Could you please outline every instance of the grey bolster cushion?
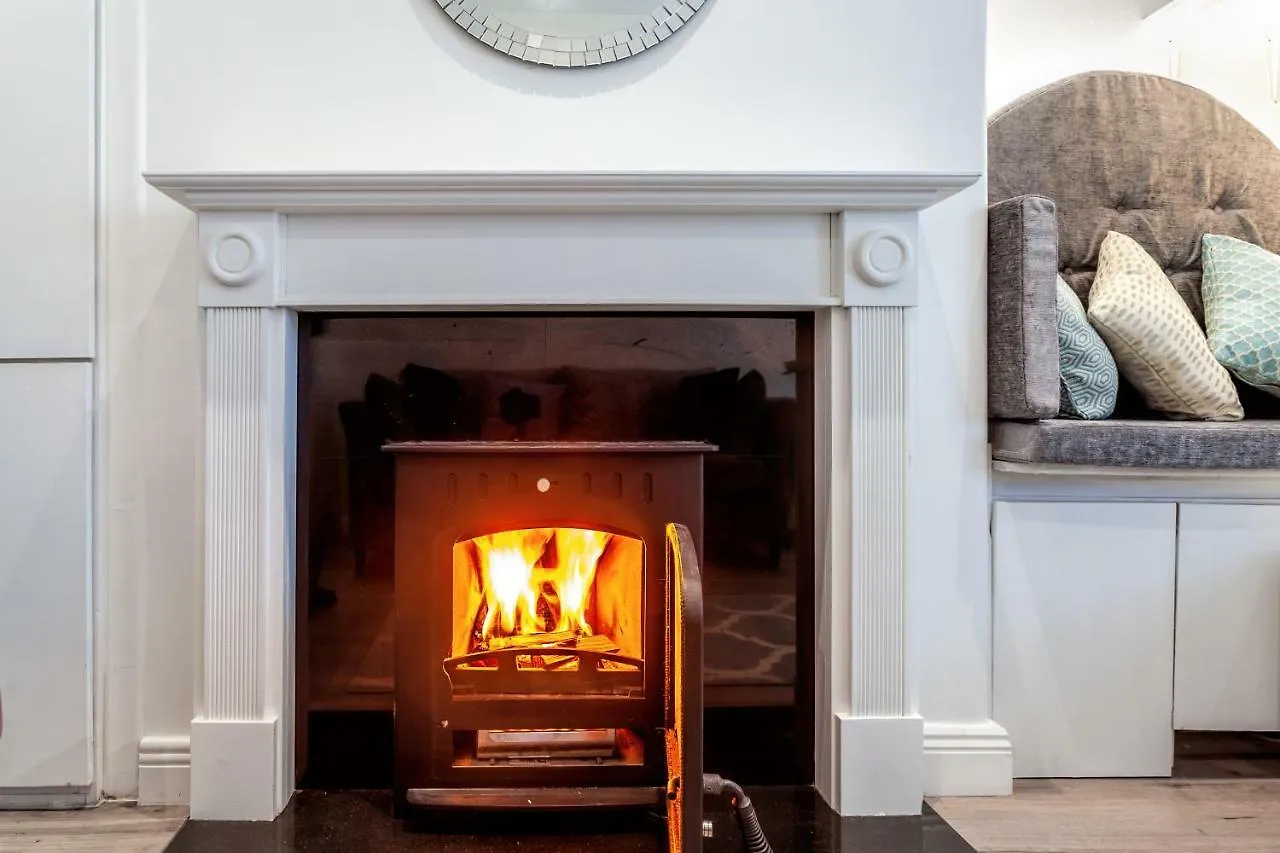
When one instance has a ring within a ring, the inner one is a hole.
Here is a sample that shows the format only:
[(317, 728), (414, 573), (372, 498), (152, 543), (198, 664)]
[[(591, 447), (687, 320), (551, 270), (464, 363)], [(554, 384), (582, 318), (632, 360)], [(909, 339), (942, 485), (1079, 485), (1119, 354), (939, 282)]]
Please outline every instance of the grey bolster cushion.
[(1055, 417), (1059, 413), (1060, 390), (1058, 342), (1055, 309), (1056, 280), (1058, 272), (1058, 235), (1055, 202), (1041, 196), (1024, 195), (991, 205), (988, 212), (989, 237), (988, 260), (988, 333), (989, 415), (994, 418), (1029, 420)]

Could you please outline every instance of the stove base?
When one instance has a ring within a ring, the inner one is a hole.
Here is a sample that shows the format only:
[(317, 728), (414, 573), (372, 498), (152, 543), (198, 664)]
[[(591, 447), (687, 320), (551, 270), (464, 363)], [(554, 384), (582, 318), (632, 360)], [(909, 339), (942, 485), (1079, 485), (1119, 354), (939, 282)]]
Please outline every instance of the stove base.
[(406, 800), (409, 805), (424, 808), (474, 809), (521, 809), (544, 810), (656, 807), (662, 803), (665, 793), (661, 787), (591, 787), (569, 788), (544, 787), (462, 788), (412, 788), (406, 791)]

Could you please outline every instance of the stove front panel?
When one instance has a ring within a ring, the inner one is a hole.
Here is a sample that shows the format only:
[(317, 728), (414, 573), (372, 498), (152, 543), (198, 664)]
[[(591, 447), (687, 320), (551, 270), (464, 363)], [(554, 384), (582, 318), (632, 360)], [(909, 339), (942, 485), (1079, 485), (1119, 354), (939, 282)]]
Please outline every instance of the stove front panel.
[[(689, 528), (692, 542), (701, 542), (702, 462), (699, 452), (576, 452), (568, 445), (549, 451), (480, 453), (471, 448), (452, 452), (436, 444), (429, 453), (398, 452), (396, 476), (396, 788), (440, 787), (664, 785), (666, 780), (664, 732), (668, 660), (669, 566), (666, 523), (675, 520)], [(515, 730), (613, 730), (619, 745), (617, 758), (608, 760), (559, 748), (558, 757), (489, 759), (494, 743), (518, 742), (536, 752), (538, 738), (481, 735)], [(566, 568), (576, 552), (602, 539), (609, 540), (594, 575), (592, 597), (580, 613), (566, 606), (582, 574)], [(539, 561), (538, 595), (494, 591), (493, 585), (530, 568), (502, 563), (514, 549), (556, 555)], [(517, 646), (523, 633), (560, 630), (585, 650), (566, 655), (524, 655)], [(578, 615), (599, 623), (588, 630), (578, 626)]]

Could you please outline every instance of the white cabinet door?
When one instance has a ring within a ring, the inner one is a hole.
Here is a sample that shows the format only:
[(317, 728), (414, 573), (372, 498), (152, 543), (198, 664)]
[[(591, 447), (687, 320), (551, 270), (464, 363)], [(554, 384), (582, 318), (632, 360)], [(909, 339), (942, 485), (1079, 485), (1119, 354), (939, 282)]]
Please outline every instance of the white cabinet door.
[(1264, 731), (1280, 730), (1280, 506), (1250, 505), (1185, 505), (1180, 511), (1175, 684), (1175, 728), (1191, 730)]
[(92, 779), (91, 608), (90, 528), (91, 516), (90, 416), (92, 367), (84, 363), (0, 364), (0, 715), (0, 788), (60, 788), (89, 785)]
[(1176, 507), (1172, 504), (995, 503), (993, 546), (994, 569), (993, 716), (1010, 733), (1016, 777), (1168, 776), (1173, 765), (1172, 694)]
[(0, 359), (83, 358), (93, 357), (95, 234), (95, 0), (0, 0), (0, 295)]

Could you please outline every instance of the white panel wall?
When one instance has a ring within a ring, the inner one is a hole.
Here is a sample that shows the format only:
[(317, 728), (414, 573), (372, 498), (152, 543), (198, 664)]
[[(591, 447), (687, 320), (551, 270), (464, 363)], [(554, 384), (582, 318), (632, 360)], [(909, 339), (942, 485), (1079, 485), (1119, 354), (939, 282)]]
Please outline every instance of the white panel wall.
[(95, 24), (93, 0), (0, 0), (0, 141), (0, 359), (89, 358), (93, 356), (95, 201)]
[(91, 415), (92, 365), (80, 363), (24, 364), (0, 364), (0, 555), (0, 803), (10, 788), (62, 788), (88, 785), (92, 780), (90, 647), (91, 550), (89, 493), (91, 480)]
[(1178, 586), (1175, 667), (1175, 728), (1191, 730), (1280, 731), (1280, 505), (1182, 504), (1178, 548)]
[(994, 720), (1007, 729), (1013, 746), (1015, 777), (1168, 776), (1173, 760), (1172, 712), (1174, 577), (1177, 506), (1171, 503), (1018, 503), (999, 501), (994, 504)]

